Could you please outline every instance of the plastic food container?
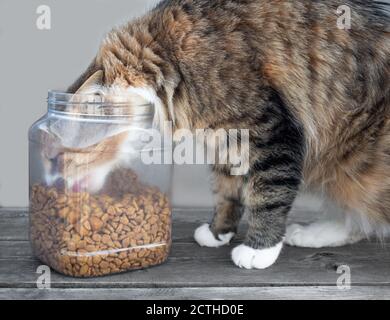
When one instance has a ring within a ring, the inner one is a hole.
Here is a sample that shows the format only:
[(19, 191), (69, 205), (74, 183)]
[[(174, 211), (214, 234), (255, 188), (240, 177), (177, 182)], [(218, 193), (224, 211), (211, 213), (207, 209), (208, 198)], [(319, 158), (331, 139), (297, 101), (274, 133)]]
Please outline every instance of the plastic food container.
[(79, 277), (99, 276), (158, 265), (167, 259), (171, 244), (171, 216), (170, 195), (172, 166), (168, 164), (146, 164), (143, 155), (153, 153), (154, 157), (163, 159), (165, 152), (172, 152), (166, 148), (150, 147), (151, 136), (155, 134), (152, 127), (154, 109), (152, 105), (132, 105), (108, 102), (98, 96), (79, 96), (75, 100), (75, 95), (57, 92), (49, 92), (47, 114), (32, 126), (29, 133), (30, 189), (30, 238), (34, 254), (44, 263), (63, 274)]

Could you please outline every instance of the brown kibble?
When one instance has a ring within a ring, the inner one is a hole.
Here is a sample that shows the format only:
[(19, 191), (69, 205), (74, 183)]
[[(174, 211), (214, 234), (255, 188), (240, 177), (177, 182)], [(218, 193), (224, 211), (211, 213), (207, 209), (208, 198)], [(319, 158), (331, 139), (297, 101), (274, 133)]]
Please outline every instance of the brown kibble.
[(109, 263), (105, 261), (102, 261), (100, 264), (100, 268), (105, 269), (109, 268)]
[(103, 222), (103, 221), (96, 217), (91, 217), (90, 220), (90, 224), (92, 228), (93, 231), (98, 231), (102, 228), (104, 223)]
[(69, 241), (68, 244), (68, 250), (71, 251), (76, 251), (76, 246), (75, 242)]
[(62, 239), (65, 241), (69, 241), (71, 239), (71, 235), (70, 232), (66, 231), (65, 231), (62, 236)]
[(96, 247), (93, 245), (88, 245), (87, 244), (86, 249), (88, 252), (92, 252), (96, 251)]
[(85, 248), (87, 244), (86, 245), (86, 241), (83, 240), (79, 241), (77, 244), (76, 242), (76, 247), (79, 249), (83, 249)]
[(143, 250), (142, 250), (138, 253), (138, 257), (141, 258), (143, 258), (146, 254), (147, 253)]
[(78, 224), (77, 226), (76, 224), (76, 229), (80, 236), (83, 237), (88, 235), (89, 231), (82, 225)]
[(132, 217), (135, 213), (136, 211), (134, 207), (128, 207), (126, 211), (126, 213), (128, 217)]
[(67, 197), (64, 195), (61, 196), (57, 198), (57, 202), (60, 204), (63, 204), (67, 202)]
[(110, 215), (115, 215), (116, 213), (115, 207), (113, 206), (109, 206), (107, 210), (107, 213)]
[(62, 209), (58, 211), (58, 216), (61, 218), (65, 219), (67, 216), (70, 210), (68, 207), (66, 207), (62, 208)]
[(119, 224), (115, 231), (116, 231), (116, 233), (120, 234), (121, 233), (123, 228), (123, 224)]
[(87, 244), (94, 244), (94, 241), (89, 237), (84, 237), (84, 241), (85, 240)]
[(96, 208), (93, 213), (93, 215), (99, 218), (102, 216), (103, 216), (103, 212), (100, 208)]
[(128, 254), (124, 251), (122, 251), (119, 255), (119, 259), (126, 259), (127, 255)]
[(123, 225), (128, 225), (129, 221), (127, 217), (126, 216), (122, 216), (120, 220), (120, 223)]
[(122, 242), (122, 247), (124, 248), (128, 248), (130, 244), (130, 238), (125, 238)]
[(94, 235), (93, 233), (92, 240), (96, 242), (101, 242), (101, 237), (102, 239), (101, 235), (95, 233)]
[(156, 216), (152, 216), (149, 220), (149, 222), (148, 220), (149, 225), (153, 225), (157, 223), (158, 221), (158, 217)]
[(81, 238), (78, 234), (74, 234), (72, 237), (72, 241), (76, 242), (76, 243), (80, 241), (81, 239)]
[[(64, 193), (64, 191), (37, 185), (32, 186), (31, 206), (32, 210), (31, 221), (31, 240), (33, 244), (34, 252), (40, 259), (58, 271), (68, 275), (86, 277), (103, 275), (151, 266), (161, 263), (166, 260), (170, 245), (170, 210), (169, 203), (164, 195), (155, 187), (151, 188), (141, 184), (131, 170), (120, 170), (110, 180), (118, 194), (114, 196), (110, 187), (105, 188), (103, 192), (98, 195), (84, 193)], [(165, 246), (153, 248), (144, 245), (165, 242)], [(121, 187), (131, 191), (123, 193)]]
[(82, 209), (83, 215), (88, 216), (90, 214), (91, 210), (91, 209), (88, 205), (84, 204), (82, 207)]
[(111, 234), (111, 238), (113, 241), (117, 241), (119, 237), (117, 233), (116, 234), (115, 232)]
[(97, 255), (96, 255), (92, 257), (92, 262), (96, 265), (98, 265), (101, 261), (102, 260), (101, 256)]
[(111, 238), (108, 234), (104, 234), (102, 237), (102, 242), (105, 244), (110, 244), (112, 242)]
[(107, 228), (106, 228), (110, 233), (114, 233), (115, 231), (115, 230), (111, 225), (107, 225)]
[(70, 224), (76, 224), (79, 218), (79, 216), (77, 212), (73, 211), (71, 211), (68, 216), (67, 218), (67, 222)]
[(87, 221), (84, 221), (83, 225), (89, 232), (91, 230), (91, 226), (88, 220), (86, 220)]
[(80, 272), (79, 270), (81, 276), (84, 276), (88, 274), (89, 273), (89, 269), (88, 265), (84, 265), (80, 268)]
[(103, 222), (104, 223), (108, 221), (109, 217), (109, 215), (108, 214), (104, 214), (101, 219)]

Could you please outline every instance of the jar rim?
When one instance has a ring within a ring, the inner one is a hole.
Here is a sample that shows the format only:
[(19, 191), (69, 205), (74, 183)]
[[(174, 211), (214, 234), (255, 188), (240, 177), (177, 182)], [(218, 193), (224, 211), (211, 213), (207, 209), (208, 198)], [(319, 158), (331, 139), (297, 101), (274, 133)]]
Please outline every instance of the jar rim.
[(76, 94), (55, 90), (48, 90), (48, 110), (71, 115), (73, 114), (77, 115), (104, 116), (152, 116), (154, 113), (154, 106), (152, 103), (135, 105), (124, 102), (116, 102), (108, 101), (103, 95), (85, 94)]

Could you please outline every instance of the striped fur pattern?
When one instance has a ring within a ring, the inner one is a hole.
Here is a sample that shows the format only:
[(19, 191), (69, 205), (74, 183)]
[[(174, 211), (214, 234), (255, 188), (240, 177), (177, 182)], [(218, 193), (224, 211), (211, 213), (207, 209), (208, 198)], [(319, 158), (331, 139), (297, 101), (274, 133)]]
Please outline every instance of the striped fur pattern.
[[(252, 249), (244, 251), (256, 255), (263, 249), (278, 246), (286, 235), (286, 218), (299, 190), (304, 188), (325, 194), (348, 212), (357, 212), (380, 224), (388, 224), (390, 219), (390, 56), (389, 17), (381, 5), (371, 0), (212, 0), (165, 0), (146, 15), (110, 32), (104, 40), (90, 67), (69, 89), (74, 92), (97, 70), (104, 72), (103, 87), (118, 86), (152, 90), (161, 102), (164, 117), (175, 121), (175, 128), (223, 128), (250, 129), (250, 172), (242, 177), (229, 176), (229, 167), (220, 165), (214, 166), (218, 204), (210, 229), (214, 236), (236, 231), (242, 212), (248, 213), (249, 229), (244, 245)], [(339, 5), (348, 5), (352, 11), (351, 30), (338, 29), (336, 11)], [(247, 268), (248, 263), (236, 262)]]

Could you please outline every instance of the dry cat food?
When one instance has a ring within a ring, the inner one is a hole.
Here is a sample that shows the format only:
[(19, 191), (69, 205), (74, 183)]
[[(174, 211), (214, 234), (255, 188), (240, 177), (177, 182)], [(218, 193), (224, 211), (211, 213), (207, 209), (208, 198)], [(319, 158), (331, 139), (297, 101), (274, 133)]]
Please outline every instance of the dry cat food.
[(144, 268), (162, 263), (167, 259), (171, 242), (171, 210), (167, 196), (156, 188), (147, 186), (139, 182), (134, 172), (128, 169), (121, 169), (111, 174), (103, 190), (98, 196), (84, 192), (75, 193), (54, 188), (49, 188), (39, 184), (33, 185), (31, 192), (31, 241), (35, 255), (42, 261), (63, 274), (80, 277), (98, 276), (122, 272), (127, 270)]

